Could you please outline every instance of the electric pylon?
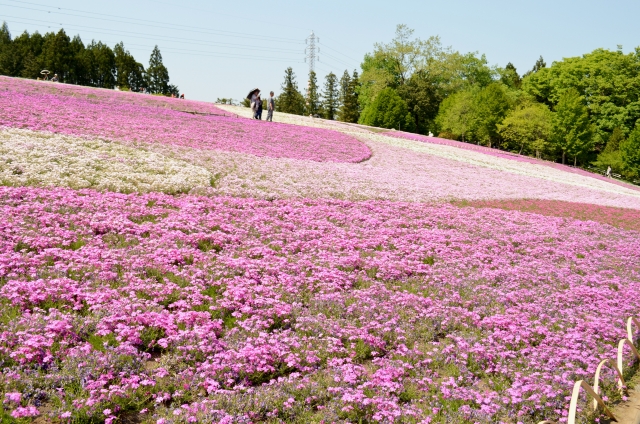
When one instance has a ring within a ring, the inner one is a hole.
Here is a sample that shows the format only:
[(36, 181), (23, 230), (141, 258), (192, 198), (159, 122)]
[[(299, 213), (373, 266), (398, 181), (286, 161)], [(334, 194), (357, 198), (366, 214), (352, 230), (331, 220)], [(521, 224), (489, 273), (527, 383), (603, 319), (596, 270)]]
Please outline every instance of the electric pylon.
[(315, 35), (313, 31), (312, 31), (309, 37), (305, 38), (305, 43), (307, 44), (307, 48), (305, 50), (305, 62), (307, 62), (309, 66), (309, 71), (315, 71), (315, 64), (316, 58), (319, 62), (320, 58), (316, 54), (320, 52), (320, 48), (316, 46), (317, 41), (319, 44), (319, 38)]

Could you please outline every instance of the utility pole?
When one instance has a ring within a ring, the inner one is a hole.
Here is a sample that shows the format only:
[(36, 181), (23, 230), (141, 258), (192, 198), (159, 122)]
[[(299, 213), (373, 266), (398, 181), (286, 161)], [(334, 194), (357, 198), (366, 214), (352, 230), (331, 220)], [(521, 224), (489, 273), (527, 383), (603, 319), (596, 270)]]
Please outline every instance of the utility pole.
[(315, 35), (313, 31), (312, 31), (309, 37), (308, 36), (305, 40), (307, 47), (305, 50), (305, 62), (307, 62), (309, 66), (309, 72), (315, 71), (315, 65), (316, 57), (319, 62), (320, 58), (316, 54), (320, 52), (320, 48), (316, 46), (317, 41), (319, 44), (319, 38)]

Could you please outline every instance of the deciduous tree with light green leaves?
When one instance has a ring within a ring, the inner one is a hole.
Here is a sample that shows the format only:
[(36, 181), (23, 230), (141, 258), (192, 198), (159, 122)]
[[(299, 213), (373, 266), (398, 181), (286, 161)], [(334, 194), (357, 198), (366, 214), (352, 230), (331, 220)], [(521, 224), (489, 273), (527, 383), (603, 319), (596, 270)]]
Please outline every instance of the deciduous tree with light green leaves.
[(415, 126), (412, 115), (409, 113), (407, 105), (394, 89), (387, 87), (380, 92), (374, 101), (367, 106), (361, 115), (360, 122), (365, 125), (387, 128), (392, 128), (410, 132), (414, 130)]
[(563, 165), (567, 156), (574, 158), (574, 167), (577, 163), (577, 157), (591, 148), (593, 141), (593, 128), (590, 122), (589, 115), (584, 99), (575, 88), (569, 88), (560, 97), (552, 120), (553, 142), (562, 153), (562, 161)]
[(535, 152), (535, 157), (540, 158), (547, 144), (551, 134), (552, 113), (545, 104), (533, 103), (529, 103), (514, 110), (510, 111), (501, 124), (498, 125), (498, 131), (503, 140), (503, 147), (508, 149), (517, 151), (519, 154), (531, 152)]
[(615, 173), (622, 174), (626, 177), (630, 176), (624, 164), (619, 146), (626, 140), (621, 129), (616, 127), (609, 138), (603, 151), (597, 156), (597, 160), (592, 163), (595, 166), (604, 170), (605, 169), (610, 166)]
[(620, 144), (620, 149), (622, 160), (627, 171), (636, 178), (640, 178), (640, 123), (638, 123), (627, 139)]
[(459, 136), (464, 143), (467, 139), (473, 127), (475, 115), (474, 114), (474, 89), (468, 89), (457, 93), (445, 99), (440, 106), (440, 110), (436, 119), (436, 123), (441, 133), (442, 132), (453, 134), (457, 139)]
[(523, 80), (523, 90), (536, 97), (538, 101), (554, 107), (559, 101), (566, 89), (573, 88), (588, 99), (590, 120), (601, 139), (606, 140), (617, 126), (627, 135), (635, 126), (636, 121), (640, 118), (640, 48), (636, 48), (635, 52), (624, 54), (620, 49), (616, 51), (597, 49), (580, 57), (565, 58), (561, 61), (553, 63), (551, 67), (543, 68), (533, 73)]
[(498, 124), (502, 122), (510, 107), (509, 101), (504, 85), (496, 82), (492, 83), (478, 91), (474, 97), (473, 116), (473, 129), (476, 140), (490, 147), (499, 138), (498, 131)]

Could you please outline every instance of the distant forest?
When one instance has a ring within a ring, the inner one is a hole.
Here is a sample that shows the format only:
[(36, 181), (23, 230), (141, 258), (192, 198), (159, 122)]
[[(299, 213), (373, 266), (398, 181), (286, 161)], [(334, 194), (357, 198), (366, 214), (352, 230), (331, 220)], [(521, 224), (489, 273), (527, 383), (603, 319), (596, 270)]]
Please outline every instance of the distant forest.
[(162, 61), (162, 56), (157, 46), (152, 51), (147, 69), (127, 51), (122, 42), (112, 48), (101, 42), (92, 41), (88, 45), (84, 44), (79, 35), (70, 38), (62, 28), (57, 33), (49, 32), (43, 35), (37, 32), (30, 34), (26, 31), (13, 39), (5, 21), (0, 29), (0, 75), (38, 79), (42, 77), (41, 70), (50, 70), (50, 77), (57, 73), (60, 82), (111, 89), (118, 87), (123, 90), (139, 91), (143, 89), (153, 94), (170, 95), (179, 95), (177, 86), (170, 84), (169, 73)]
[(340, 80), (331, 72), (320, 90), (315, 73), (310, 73), (305, 94), (299, 93), (292, 69), (287, 68), (279, 100), (279, 110), (424, 134), (432, 133), (446, 138), (482, 145), (603, 172), (610, 166), (615, 176), (638, 182), (640, 178), (640, 47), (625, 55), (620, 47), (615, 51), (599, 49), (579, 57), (566, 58), (548, 66), (541, 56), (522, 76), (510, 62), (503, 67), (489, 65), (485, 56), (477, 53), (461, 53), (443, 46), (438, 36), (422, 40), (413, 37), (413, 30), (403, 25), (398, 25), (394, 39), (387, 43), (376, 43), (372, 52), (366, 54), (362, 62), (360, 74), (345, 72)]

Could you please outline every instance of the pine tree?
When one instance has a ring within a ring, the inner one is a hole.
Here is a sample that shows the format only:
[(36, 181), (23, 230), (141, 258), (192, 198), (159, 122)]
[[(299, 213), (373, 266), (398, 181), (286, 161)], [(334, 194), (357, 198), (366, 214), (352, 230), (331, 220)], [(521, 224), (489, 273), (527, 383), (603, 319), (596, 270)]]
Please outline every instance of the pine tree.
[(347, 70), (345, 70), (342, 77), (341, 78), (339, 84), (340, 85), (339, 102), (341, 109), (344, 104), (346, 96), (349, 91), (349, 87), (351, 82), (351, 78)]
[(321, 109), (320, 97), (318, 92), (317, 77), (315, 71), (310, 71), (309, 76), (308, 85), (306, 93), (306, 107), (305, 114), (307, 115), (314, 116), (320, 113)]
[(330, 120), (334, 119), (339, 107), (339, 100), (340, 94), (338, 88), (338, 83), (336, 75), (332, 72), (326, 76), (324, 90), (322, 95), (323, 99), (322, 106), (325, 118)]
[(144, 66), (136, 61), (134, 57), (124, 48), (124, 44), (121, 42), (114, 47), (116, 70), (116, 85), (123, 89), (130, 89), (133, 91), (139, 91), (139, 89), (145, 86), (144, 76)]
[[(342, 96), (341, 106), (338, 119), (343, 122), (357, 123), (360, 117), (360, 106), (358, 101), (359, 79), (358, 73), (354, 69), (353, 76), (348, 79), (348, 83)], [(342, 80), (345, 80), (344, 74)]]
[(13, 45), (11, 35), (7, 23), (3, 21), (3, 24), (0, 28), (0, 75), (13, 75), (13, 64), (12, 57), (14, 56), (13, 51)]
[(501, 81), (506, 85), (512, 88), (520, 88), (521, 84), (521, 78), (518, 73), (514, 65), (510, 62), (509, 62), (502, 73)]
[(288, 67), (285, 71), (285, 78), (281, 88), (281, 93), (276, 101), (276, 107), (279, 112), (301, 115), (304, 113), (304, 99), (298, 88), (295, 75), (291, 67)]
[(528, 71), (522, 76), (523, 78), (537, 72), (542, 69), (546, 67), (546, 63), (541, 55), (538, 60), (536, 62), (533, 68), (529, 71)]
[(546, 68), (546, 63), (541, 55), (538, 60), (536, 62), (532, 70), (533, 74), (534, 73), (542, 69), (542, 68)]
[(153, 94), (170, 94), (169, 74), (167, 68), (163, 65), (162, 56), (157, 45), (153, 49), (149, 62), (149, 66), (147, 69), (147, 77), (146, 75), (148, 90)]
[(71, 49), (71, 39), (62, 28), (57, 34), (49, 33), (45, 34), (42, 54), (44, 67), (53, 74), (58, 74), (59, 80), (63, 82), (67, 81), (69, 77), (72, 63), (74, 58)]

